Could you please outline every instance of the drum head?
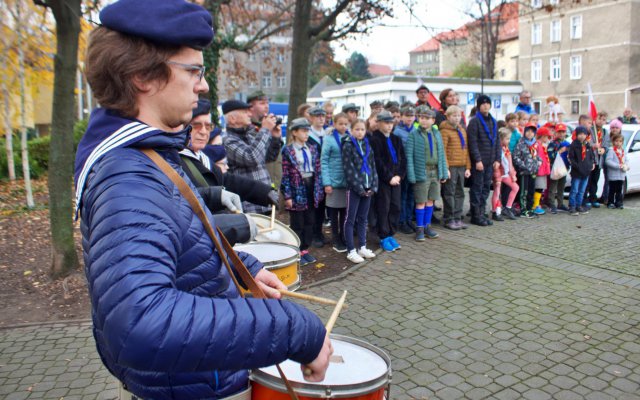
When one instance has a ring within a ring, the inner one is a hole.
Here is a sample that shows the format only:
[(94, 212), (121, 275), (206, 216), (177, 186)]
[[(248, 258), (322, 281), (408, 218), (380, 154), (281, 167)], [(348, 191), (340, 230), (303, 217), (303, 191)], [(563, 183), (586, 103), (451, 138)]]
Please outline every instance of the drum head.
[[(335, 355), (331, 358), (341, 357), (343, 362), (331, 362), (324, 381), (315, 383), (305, 381), (299, 363), (288, 360), (280, 364), (287, 378), (300, 394), (309, 396), (324, 395), (328, 389), (335, 398), (346, 397), (355, 394), (365, 394), (375, 391), (388, 384), (390, 377), (390, 359), (382, 350), (363, 341), (345, 336), (332, 334), (331, 337)], [(286, 390), (275, 365), (251, 372), (251, 379), (267, 387), (277, 390)]]
[[(255, 242), (275, 242), (288, 244), (299, 248), (301, 243), (299, 238), (293, 230), (286, 225), (275, 219), (274, 230), (260, 233), (255, 238)], [(248, 215), (253, 219), (256, 224), (258, 230), (268, 228), (271, 220), (270, 217), (259, 214), (249, 213)]]
[(252, 255), (266, 266), (291, 262), (297, 259), (299, 253), (296, 247), (281, 243), (248, 243), (250, 244), (235, 245), (234, 250), (248, 253)]

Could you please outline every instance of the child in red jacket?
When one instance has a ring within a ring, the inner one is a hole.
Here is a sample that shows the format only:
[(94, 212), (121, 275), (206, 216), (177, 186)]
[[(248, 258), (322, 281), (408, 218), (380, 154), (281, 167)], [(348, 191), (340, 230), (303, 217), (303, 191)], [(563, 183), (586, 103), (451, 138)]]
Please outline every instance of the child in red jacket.
[(547, 179), (550, 174), (551, 170), (550, 160), (548, 155), (547, 148), (552, 135), (549, 129), (543, 126), (537, 130), (537, 140), (535, 145), (536, 151), (542, 161), (538, 169), (535, 181), (535, 191), (533, 201), (533, 212), (537, 215), (543, 215), (545, 212), (540, 205), (540, 201), (543, 193), (547, 188)]

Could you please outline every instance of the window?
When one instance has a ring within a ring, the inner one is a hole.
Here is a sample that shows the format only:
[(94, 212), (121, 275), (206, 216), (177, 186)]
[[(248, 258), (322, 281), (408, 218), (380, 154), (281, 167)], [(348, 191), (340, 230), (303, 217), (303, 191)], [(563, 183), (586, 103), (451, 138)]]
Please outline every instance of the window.
[(277, 61), (281, 63), (285, 61), (285, 55), (280, 51), (279, 50), (276, 56)]
[(401, 95), (399, 101), (400, 104), (402, 104), (406, 102), (407, 100), (406, 96), (405, 95)]
[(570, 22), (571, 20), (571, 30), (570, 35), (571, 39), (580, 39), (582, 35), (582, 18), (581, 14), (576, 16), (572, 16)]
[(270, 50), (269, 47), (265, 46), (262, 50), (262, 57), (263, 59), (268, 57), (269, 55)]
[(534, 8), (538, 8), (542, 7), (542, 0), (531, 0), (531, 7)]
[(551, 42), (559, 42), (561, 39), (561, 20), (552, 20), (550, 26), (550, 36)]
[(277, 83), (279, 88), (285, 88), (286, 86), (286, 75), (284, 74), (279, 74), (277, 77)]
[(424, 56), (423, 54), (419, 54), (418, 56), (417, 54), (417, 58), (416, 62), (419, 64), (423, 63), (424, 61)]
[(542, 25), (539, 23), (534, 23), (532, 26), (531, 43), (532, 45), (541, 44), (542, 42)]
[(580, 114), (580, 100), (578, 99), (575, 99), (571, 100), (571, 114)]
[(559, 0), (550, 0), (549, 3), (551, 5), (557, 5), (559, 4)]
[(256, 57), (255, 53), (249, 53), (249, 60), (250, 62), (254, 62), (256, 61)]
[(249, 88), (256, 88), (257, 86), (256, 82), (254, 81), (249, 81)]
[(550, 80), (553, 81), (559, 81), (561, 78), (561, 61), (560, 57), (552, 57), (550, 60)]
[(541, 82), (542, 78), (542, 61), (540, 60), (533, 60), (531, 66), (531, 81), (534, 82)]
[(262, 82), (262, 86), (265, 88), (271, 88), (272, 84), (272, 81), (271, 72), (265, 72), (263, 75)]
[(582, 71), (582, 58), (581, 54), (576, 56), (571, 56), (570, 61), (570, 67), (571, 65), (570, 72), (570, 79), (581, 79)]

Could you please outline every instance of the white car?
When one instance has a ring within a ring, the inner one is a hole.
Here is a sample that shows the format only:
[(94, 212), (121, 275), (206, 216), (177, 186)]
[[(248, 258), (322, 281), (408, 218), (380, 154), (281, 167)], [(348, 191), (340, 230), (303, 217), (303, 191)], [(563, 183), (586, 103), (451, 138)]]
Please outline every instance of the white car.
[[(636, 192), (640, 191), (640, 124), (623, 124), (621, 133), (624, 139), (623, 147), (628, 158), (630, 168), (626, 175), (626, 180), (624, 186), (624, 193)], [(602, 171), (598, 184), (598, 194), (601, 195), (604, 183), (604, 171)], [(570, 174), (569, 174), (565, 188), (565, 192), (569, 192), (571, 179)], [(569, 133), (567, 140), (571, 141), (571, 134)], [(605, 128), (609, 131), (609, 126), (605, 124)], [(571, 128), (575, 128), (573, 125)]]

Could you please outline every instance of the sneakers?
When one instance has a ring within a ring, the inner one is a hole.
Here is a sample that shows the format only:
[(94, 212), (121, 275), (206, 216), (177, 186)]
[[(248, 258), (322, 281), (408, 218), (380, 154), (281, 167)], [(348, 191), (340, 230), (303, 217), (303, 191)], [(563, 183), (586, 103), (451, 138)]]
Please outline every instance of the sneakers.
[(447, 222), (444, 226), (445, 228), (456, 231), (462, 229), (460, 225), (459, 226), (458, 221), (455, 221), (454, 220)]
[(416, 230), (415, 240), (419, 242), (421, 242), (425, 241), (425, 231), (424, 227), (417, 227)]
[(617, 207), (613, 204), (608, 204), (607, 208), (611, 209), (615, 209)]
[(597, 202), (593, 202), (592, 205), (593, 208), (600, 208), (601, 204), (600, 203), (596, 201)]
[(330, 219), (326, 219), (323, 223), (323, 227), (331, 227), (331, 223)]
[(406, 223), (402, 223), (399, 227), (399, 231), (404, 234), (413, 234), (414, 232), (414, 230)]
[(578, 210), (574, 207), (570, 207), (568, 211), (571, 216), (578, 216), (579, 214)]
[(551, 207), (550, 212), (550, 213), (555, 215), (556, 214), (558, 213), (558, 209), (555, 207)]
[(306, 250), (305, 250), (301, 252), (300, 266), (304, 266), (317, 262), (317, 259), (313, 256)]
[(510, 220), (515, 220), (517, 219), (512, 209), (506, 206), (502, 212), (503, 217)]
[(483, 218), (483, 217), (474, 217), (470, 220), (472, 224), (484, 227), (489, 226), (488, 222), (489, 222), (488, 220)]
[(389, 237), (385, 238), (380, 241), (380, 246), (384, 251), (388, 252), (392, 252), (396, 250), (395, 246), (390, 242)]
[(578, 207), (578, 211), (580, 215), (582, 215), (589, 214), (589, 210), (585, 207)]
[(318, 237), (317, 237), (312, 240), (312, 246), (316, 248), (321, 248), (324, 246), (324, 242), (322, 238)]
[(592, 203), (590, 202), (588, 202), (584, 204), (584, 208), (585, 207), (589, 209), (592, 207)]
[(535, 213), (534, 215), (533, 211), (529, 210), (525, 210), (521, 212), (520, 217), (522, 218), (526, 218), (530, 219), (534, 218)]
[(569, 210), (569, 208), (568, 207), (564, 205), (559, 205), (561, 206), (557, 206), (559, 207), (557, 208), (559, 212), (568, 212)]
[(336, 251), (336, 252), (341, 253), (347, 252), (347, 248), (345, 244), (343, 243), (334, 243), (332, 248)]
[(622, 205), (620, 205), (615, 208), (622, 210), (624, 209), (624, 206)]
[(495, 221), (503, 222), (504, 220), (504, 219), (501, 214), (496, 213), (498, 212), (493, 212), (492, 215), (492, 219)]
[(546, 213), (542, 208), (541, 206), (537, 206), (533, 211), (534, 214), (537, 215), (544, 215)]
[(393, 236), (391, 236), (388, 238), (391, 243), (394, 247), (394, 251), (398, 249), (401, 249), (401, 245), (397, 242)]
[(430, 224), (424, 229), (424, 233), (427, 238), (431, 239), (435, 239), (439, 237), (439, 234), (432, 229)]
[(469, 225), (465, 224), (462, 220), (459, 220), (455, 221), (457, 226), (462, 229), (468, 229)]
[(376, 257), (375, 253), (371, 250), (367, 248), (364, 246), (362, 246), (358, 251), (358, 255), (359, 255), (365, 259), (371, 259)]
[(352, 262), (356, 264), (361, 263), (365, 261), (365, 259), (357, 253), (355, 249), (352, 250), (347, 253), (347, 259)]

